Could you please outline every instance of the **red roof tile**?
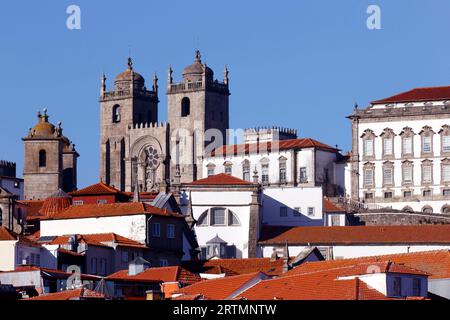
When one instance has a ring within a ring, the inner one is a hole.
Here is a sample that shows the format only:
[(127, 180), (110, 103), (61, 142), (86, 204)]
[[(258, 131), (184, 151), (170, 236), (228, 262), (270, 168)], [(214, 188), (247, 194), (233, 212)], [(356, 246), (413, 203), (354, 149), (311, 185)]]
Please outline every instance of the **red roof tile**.
[(450, 225), (406, 225), (404, 226), (357, 226), (335, 227), (278, 227), (269, 226), (263, 227), (259, 242), (262, 244), (271, 244), (284, 245), (286, 241), (290, 244), (304, 245), (308, 244), (313, 245), (327, 245), (336, 244), (346, 245), (369, 244), (450, 244)]
[(299, 274), (317, 271), (329, 270), (330, 269), (351, 266), (358, 264), (371, 264), (383, 261), (391, 261), (398, 265), (402, 265), (406, 267), (425, 272), (430, 275), (428, 277), (439, 279), (450, 278), (450, 254), (449, 250), (439, 250), (437, 251), (428, 251), (400, 254), (396, 254), (377, 256), (365, 257), (349, 259), (329, 260), (317, 262), (306, 262), (284, 274), (286, 275)]
[(51, 217), (44, 217), (43, 220), (52, 220), (86, 218), (118, 216), (130, 215), (149, 214), (179, 218), (183, 217), (177, 213), (174, 213), (164, 209), (157, 208), (148, 204), (139, 202), (128, 202), (126, 203), (93, 204), (79, 205), (73, 205), (64, 211)]
[(91, 195), (114, 195), (123, 193), (119, 190), (102, 182), (101, 182), (79, 190), (71, 192), (70, 195), (74, 196)]
[(159, 267), (149, 268), (138, 274), (132, 276), (128, 274), (128, 270), (122, 270), (114, 273), (105, 278), (109, 281), (121, 281), (144, 282), (181, 282), (187, 284), (191, 284), (197, 282), (201, 280), (199, 276), (185, 269), (178, 266), (172, 266), (168, 267)]
[(220, 259), (202, 260), (182, 262), (182, 266), (193, 272), (199, 273), (218, 274), (224, 273), (228, 276), (233, 275), (249, 274), (250, 273), (261, 272), (270, 275), (278, 275), (282, 274), (283, 268), (283, 259), (278, 259), (272, 262), (270, 258), (249, 258), (245, 259)]
[(209, 177), (191, 182), (190, 185), (221, 185), (219, 186), (228, 185), (244, 185), (249, 186), (253, 185), (253, 184), (249, 182), (233, 176), (226, 174), (223, 173), (215, 175), (210, 175)]
[(18, 235), (14, 232), (10, 230), (3, 226), (0, 226), (0, 241), (13, 241), (18, 239)]
[(334, 203), (330, 201), (330, 200), (325, 197), (324, 198), (323, 203), (324, 209), (323, 207), (324, 212), (330, 212), (328, 213), (335, 212), (345, 212), (345, 210), (339, 207)]
[(33, 297), (26, 300), (68, 300), (91, 299), (104, 299), (105, 297), (104, 295), (91, 290), (86, 289), (81, 289), (68, 290), (60, 292), (46, 294), (39, 296)]
[(255, 273), (247, 274), (202, 281), (191, 285), (174, 292), (174, 294), (195, 295), (203, 295), (206, 299), (215, 300), (224, 300), (230, 296), (234, 292), (252, 280), (260, 276), (261, 273), (257, 272)]
[(417, 88), (386, 98), (378, 100), (371, 102), (373, 104), (381, 104), (401, 102), (431, 101), (442, 100), (450, 100), (450, 86), (441, 86), (439, 87), (429, 87)]
[(338, 152), (339, 150), (326, 144), (320, 142), (316, 140), (309, 138), (302, 138), (300, 139), (296, 139), (282, 140), (271, 142), (264, 142), (247, 144), (235, 145), (225, 145), (211, 152), (210, 156), (221, 156), (243, 154), (260, 153), (268, 151), (286, 150), (297, 149), (310, 148), (314, 148), (331, 152)]
[(44, 201), (38, 200), (20, 200), (16, 202), (20, 208), (26, 211), (27, 217), (26, 215), (26, 220), (31, 220), (40, 218), (43, 215), (39, 212), (43, 205)]

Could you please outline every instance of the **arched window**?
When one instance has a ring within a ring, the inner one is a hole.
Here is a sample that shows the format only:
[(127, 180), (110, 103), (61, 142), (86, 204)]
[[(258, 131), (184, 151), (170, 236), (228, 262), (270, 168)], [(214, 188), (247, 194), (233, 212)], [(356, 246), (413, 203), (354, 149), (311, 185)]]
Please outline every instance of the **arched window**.
[(186, 117), (189, 116), (190, 112), (190, 102), (189, 98), (185, 97), (184, 97), (181, 102), (181, 115), (182, 117)]
[(424, 206), (422, 209), (422, 212), (427, 214), (431, 214), (433, 213), (433, 209), (432, 207), (427, 205), (428, 206)]
[(46, 151), (44, 150), (40, 150), (39, 153), (39, 167), (46, 167)]
[(448, 205), (444, 205), (441, 210), (442, 214), (450, 215), (450, 206)]
[(228, 225), (231, 226), (239, 226), (240, 224), (240, 222), (237, 216), (230, 210), (228, 210)]
[(115, 106), (114, 104), (112, 111), (112, 115), (113, 123), (119, 123), (121, 121), (120, 106), (116, 104)]
[(406, 206), (401, 210), (404, 212), (409, 213), (413, 213), (414, 211), (410, 206)]
[(206, 211), (200, 215), (200, 216), (197, 221), (197, 225), (200, 226), (207, 226), (208, 224), (208, 210)]

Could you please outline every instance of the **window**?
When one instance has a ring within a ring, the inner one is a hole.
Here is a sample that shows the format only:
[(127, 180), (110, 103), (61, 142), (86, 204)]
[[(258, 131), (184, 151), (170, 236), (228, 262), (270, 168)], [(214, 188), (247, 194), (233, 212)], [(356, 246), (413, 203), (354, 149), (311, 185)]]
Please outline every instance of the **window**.
[(106, 259), (102, 258), (100, 260), (100, 274), (102, 275), (106, 275), (107, 271), (106, 268), (107, 270), (106, 265), (107, 267), (106, 263)]
[(419, 278), (413, 278), (413, 296), (416, 297), (420, 296), (421, 294), (421, 279)]
[(364, 172), (364, 185), (367, 187), (373, 186), (373, 169), (365, 169)]
[(307, 183), (308, 181), (307, 172), (307, 168), (305, 167), (300, 167), (300, 183)]
[(441, 213), (444, 214), (449, 215), (450, 213), (450, 206), (448, 205), (444, 205), (441, 210)]
[(366, 157), (370, 157), (374, 156), (374, 150), (373, 145), (374, 141), (371, 139), (367, 139), (369, 140), (364, 140), (364, 154)]
[(384, 185), (392, 185), (393, 183), (393, 168), (389, 167), (390, 168), (383, 168), (383, 181)]
[(280, 217), (287, 217), (287, 207), (283, 206), (279, 208), (280, 212)]
[(73, 203), (73, 205), (83, 205), (84, 203), (84, 201), (82, 200), (74, 200)]
[(293, 211), (293, 215), (296, 216), (301, 216), (301, 208), (299, 207), (295, 207)]
[(442, 167), (442, 182), (450, 182), (450, 164), (443, 164)]
[(432, 194), (431, 190), (424, 190), (422, 193), (424, 197), (430, 197)]
[(151, 224), (151, 228), (152, 236), (155, 237), (160, 237), (160, 223), (153, 223)]
[(433, 211), (432, 207), (428, 206), (426, 206), (422, 208), (422, 212), (428, 214), (432, 214), (433, 212)]
[(404, 198), (411, 198), (412, 196), (412, 191), (404, 191), (403, 196), (404, 194)]
[(97, 258), (91, 258), (91, 272), (92, 274), (96, 274), (97, 272)]
[(408, 184), (412, 183), (412, 164), (408, 162), (404, 162), (406, 163), (403, 163), (402, 171), (403, 177), (403, 182), (404, 184)]
[(406, 137), (404, 138), (403, 139), (402, 152), (404, 155), (411, 154), (412, 154), (412, 145), (413, 147), (412, 141), (413, 143), (412, 137)]
[(307, 211), (307, 215), (310, 216), (314, 216), (315, 208), (313, 207), (308, 207)]
[(385, 191), (384, 196), (385, 199), (389, 199), (393, 198), (393, 192), (388, 191), (390, 192), (386, 192)]
[(279, 172), (279, 177), (280, 183), (286, 183), (286, 163), (284, 162), (282, 163), (280, 163)]
[(240, 223), (236, 215), (230, 210), (228, 210), (228, 225), (231, 226), (236, 226), (240, 225)]
[(443, 135), (442, 138), (442, 152), (450, 152), (450, 135)]
[(247, 160), (245, 160), (242, 164), (243, 176), (243, 180), (248, 181), (250, 181), (250, 162)]
[(422, 179), (423, 183), (431, 183), (432, 181), (432, 166), (430, 165), (423, 165), (422, 168)]
[(39, 167), (46, 167), (46, 151), (44, 150), (40, 150), (39, 153)]
[(107, 204), (107, 200), (105, 199), (98, 199), (97, 202), (97, 204)]
[(450, 189), (444, 189), (443, 192), (443, 196), (450, 196)]
[(393, 139), (391, 138), (387, 138), (383, 139), (383, 152), (385, 156), (389, 156), (393, 154)]
[(207, 175), (210, 176), (215, 174), (215, 167), (217, 167), (213, 164), (208, 164), (207, 167)]
[(331, 226), (339, 226), (341, 225), (340, 220), (340, 216), (338, 215), (332, 215), (331, 218)]
[(208, 224), (208, 211), (205, 212), (201, 215), (197, 221), (197, 225), (200, 226), (207, 226)]
[(166, 259), (160, 259), (160, 267), (165, 267), (169, 265), (168, 260)]
[(184, 97), (181, 102), (181, 117), (185, 117), (189, 116), (190, 112), (190, 102), (189, 98), (185, 97)]
[(402, 286), (402, 281), (401, 277), (394, 277), (393, 284), (393, 296), (397, 296), (398, 297), (402, 296), (401, 288)]
[(224, 163), (224, 170), (225, 174), (231, 175), (232, 173), (232, 163), (228, 161)]
[(175, 237), (175, 225), (173, 224), (167, 224), (166, 230), (167, 232), (167, 238), (174, 239)]
[(370, 200), (373, 199), (373, 193), (365, 193), (365, 195), (364, 195), (366, 200)]
[(122, 262), (125, 263), (129, 262), (129, 258), (128, 251), (122, 251), (121, 258)]
[(121, 116), (120, 111), (121, 113), (120, 106), (118, 105), (114, 105), (112, 111), (112, 119), (113, 123), (119, 123), (121, 120)]
[(432, 137), (430, 136), (423, 136), (422, 139), (422, 152), (425, 153), (431, 153), (432, 151), (432, 144), (431, 146), (432, 141)]
[(268, 184), (269, 182), (269, 164), (262, 164), (262, 183), (264, 184)]
[(225, 208), (214, 208), (212, 209), (211, 210), (211, 225), (225, 225)]

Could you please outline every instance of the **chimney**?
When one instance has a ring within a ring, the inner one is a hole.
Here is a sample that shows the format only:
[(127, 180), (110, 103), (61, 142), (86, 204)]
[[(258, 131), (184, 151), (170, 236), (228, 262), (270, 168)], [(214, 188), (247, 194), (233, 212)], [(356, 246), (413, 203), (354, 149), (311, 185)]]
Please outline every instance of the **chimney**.
[(147, 269), (150, 268), (150, 263), (141, 257), (139, 257), (129, 263), (129, 266), (128, 275), (133, 276), (143, 272)]
[(146, 292), (146, 300), (152, 300), (156, 301), (165, 300), (165, 294), (162, 292), (158, 290), (149, 290), (147, 291)]
[(288, 271), (290, 269), (289, 262), (290, 257), (289, 256), (289, 252), (288, 241), (286, 241), (285, 246), (283, 252), (283, 268), (282, 272), (284, 273)]

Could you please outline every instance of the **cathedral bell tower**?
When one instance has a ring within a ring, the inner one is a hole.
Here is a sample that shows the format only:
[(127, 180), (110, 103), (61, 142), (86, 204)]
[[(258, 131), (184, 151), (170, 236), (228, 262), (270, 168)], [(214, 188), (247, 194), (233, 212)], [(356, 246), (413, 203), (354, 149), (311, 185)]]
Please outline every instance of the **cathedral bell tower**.
[(205, 148), (209, 141), (205, 141), (205, 132), (210, 129), (214, 129), (222, 134), (222, 145), (227, 143), (227, 130), (229, 126), (229, 86), (228, 71), (225, 66), (223, 83), (214, 79), (214, 74), (212, 69), (202, 62), (200, 51), (197, 49), (194, 63), (188, 66), (183, 70), (181, 83), (173, 83), (171, 66), (169, 67), (168, 76), (168, 120), (171, 127), (170, 142), (172, 152), (171, 156), (172, 162), (171, 173), (179, 172), (181, 183), (187, 183), (201, 178), (202, 171), (200, 165)]
[(153, 123), (158, 121), (158, 85), (156, 75), (153, 79), (153, 83), (152, 90), (147, 90), (144, 78), (138, 73), (134, 71), (131, 58), (129, 57), (126, 70), (115, 78), (114, 87), (113, 91), (107, 91), (106, 86), (106, 78), (104, 74), (101, 79), (100, 102), (100, 126), (101, 130), (100, 135), (100, 179), (105, 183), (113, 186), (123, 191), (126, 189), (126, 160), (129, 156), (129, 143), (128, 128), (145, 123)]

